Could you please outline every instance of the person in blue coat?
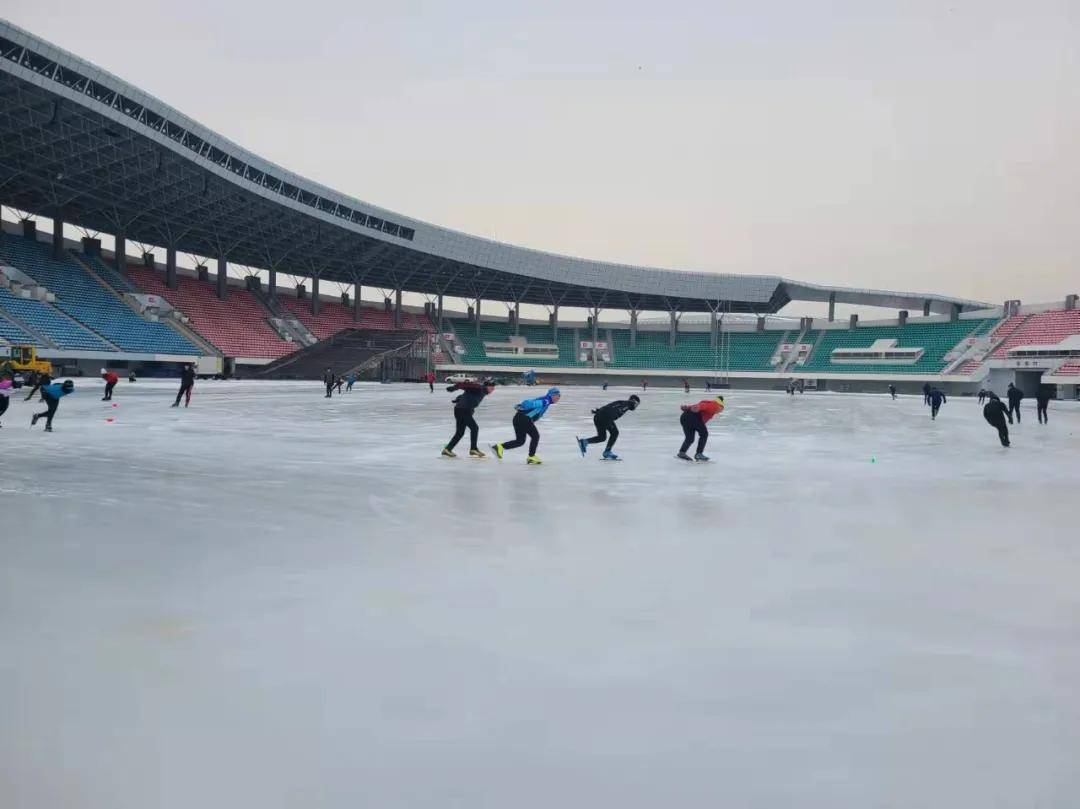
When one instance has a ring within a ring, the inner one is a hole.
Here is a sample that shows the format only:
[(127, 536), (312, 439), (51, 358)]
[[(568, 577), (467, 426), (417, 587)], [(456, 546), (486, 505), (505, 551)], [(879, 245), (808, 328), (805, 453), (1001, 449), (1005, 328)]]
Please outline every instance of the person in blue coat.
[(40, 418), (45, 417), (46, 421), (45, 432), (52, 432), (52, 422), (61, 398), (73, 392), (75, 384), (70, 380), (66, 380), (62, 383), (52, 383), (42, 387), (42, 394), (46, 403), (47, 410), (33, 415), (31, 425), (34, 426)]
[(492, 449), (501, 461), (505, 450), (513, 449), (523, 445), (527, 435), (529, 439), (529, 446), (527, 464), (540, 464), (541, 460), (536, 455), (540, 436), (535, 424), (547, 411), (551, 405), (558, 402), (561, 394), (558, 388), (552, 388), (543, 396), (538, 398), (526, 400), (517, 405), (515, 415), (512, 422), (515, 432), (515, 440), (492, 445)]

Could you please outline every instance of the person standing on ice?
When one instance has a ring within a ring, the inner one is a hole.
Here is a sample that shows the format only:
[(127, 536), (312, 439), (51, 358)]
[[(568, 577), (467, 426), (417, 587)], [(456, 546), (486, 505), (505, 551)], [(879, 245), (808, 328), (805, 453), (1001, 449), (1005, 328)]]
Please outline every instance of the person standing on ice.
[(58, 406), (60, 398), (70, 394), (74, 389), (74, 383), (70, 380), (66, 380), (61, 384), (53, 383), (42, 387), (42, 394), (46, 403), (46, 411), (32, 415), (31, 426), (35, 425), (40, 418), (45, 417), (46, 421), (45, 432), (52, 432), (52, 422)]
[[(709, 457), (703, 454), (708, 438), (707, 423), (716, 415), (724, 411), (724, 396), (718, 396), (710, 400), (703, 400), (693, 405), (681, 405), (680, 423), (684, 433), (684, 441), (676, 457), (688, 461), (708, 461)], [(695, 455), (692, 459), (686, 452), (697, 436), (697, 446)]]
[(891, 384), (887, 387), (893, 401), (897, 398), (897, 390), (895, 384)]
[(930, 399), (931, 387), (929, 383), (925, 383), (923, 387), (924, 399), (924, 404), (930, 406)]
[(457, 457), (453, 450), (461, 439), (466, 429), (470, 431), (470, 458), (487, 458), (486, 454), (478, 449), (478, 436), (479, 428), (474, 416), (475, 410), (487, 395), (493, 393), (495, 386), (494, 381), (487, 379), (482, 382), (468, 381), (456, 383), (446, 388), (447, 392), (463, 391), (454, 401), (454, 413), (456, 428), (451, 440), (443, 447), (442, 456), (452, 458)]
[(690, 392), (690, 384), (687, 378), (683, 378), (682, 380), (685, 394)]
[(111, 401), (112, 397), (112, 393), (119, 379), (118, 375), (116, 373), (103, 368), (101, 371), (101, 375), (106, 384), (105, 389), (105, 394), (101, 401)]
[(346, 379), (346, 392), (351, 392), (352, 389), (356, 381), (356, 377), (354, 373), (349, 373)]
[(1020, 403), (1024, 397), (1023, 392), (1012, 383), (1009, 383), (1007, 391), (1009, 424), (1013, 423), (1013, 414), (1015, 413), (1017, 423), (1021, 423)]
[(947, 403), (947, 400), (943, 392), (934, 386), (929, 394), (931, 409), (931, 416), (932, 420), (935, 420), (942, 404)]
[(527, 435), (529, 439), (529, 446), (527, 464), (538, 465), (543, 462), (536, 455), (540, 436), (535, 424), (547, 411), (550, 406), (560, 400), (561, 394), (558, 388), (550, 388), (544, 396), (524, 401), (515, 406), (516, 412), (512, 422), (515, 432), (515, 440), (492, 445), (492, 449), (501, 461), (504, 451), (522, 446)]
[(1050, 386), (1046, 385), (1040, 385), (1036, 393), (1037, 417), (1039, 423), (1044, 425), (1048, 423), (1048, 418), (1047, 414), (1048, 406), (1051, 396)]
[(434, 392), (434, 384), (436, 377), (435, 373), (433, 371), (429, 371), (426, 376), (426, 380), (429, 385), (429, 392), (432, 393)]
[(988, 392), (988, 401), (983, 409), (983, 414), (986, 421), (997, 430), (1002, 447), (1009, 447), (1010, 443), (1009, 434), (1006, 423), (1006, 418), (1008, 411), (997, 395), (992, 392)]
[(338, 375), (335, 380), (335, 386), (337, 394), (341, 395), (344, 382), (344, 378)]
[(602, 456), (604, 460), (618, 461), (620, 457), (613, 453), (612, 449), (619, 436), (619, 430), (614, 422), (627, 412), (635, 410), (641, 401), (637, 395), (631, 395), (628, 400), (616, 400), (592, 412), (594, 416), (594, 422), (597, 432), (596, 436), (586, 439), (576, 437), (579, 449), (583, 457), (587, 454), (587, 445), (607, 441), (605, 449)]
[(331, 368), (327, 367), (324, 372), (323, 377), (323, 382), (325, 386), (325, 398), (332, 398), (332, 394), (335, 380), (335, 376)]
[(606, 392), (608, 388), (608, 381), (605, 379), (602, 384), (602, 390)]
[(642, 381), (642, 386), (643, 392), (647, 390), (648, 386), (648, 382), (645, 378)]
[(10, 372), (4, 372), (0, 377), (0, 416), (2, 416), (8, 408), (10, 400), (10, 394), (14, 388), (13, 377)]
[(193, 365), (189, 364), (184, 366), (181, 372), (181, 384), (172, 407), (178, 407), (182, 398), (185, 400), (185, 408), (189, 406), (195, 379), (195, 370)]

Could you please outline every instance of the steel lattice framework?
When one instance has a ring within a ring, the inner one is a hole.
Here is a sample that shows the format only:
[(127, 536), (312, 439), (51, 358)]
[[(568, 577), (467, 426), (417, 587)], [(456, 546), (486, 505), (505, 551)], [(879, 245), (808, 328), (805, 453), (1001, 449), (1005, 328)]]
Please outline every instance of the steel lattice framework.
[(372, 206), (301, 177), (252, 154), (113, 75), (9, 23), (0, 20), (0, 201), (12, 206), (132, 240), (263, 269), (338, 282), (439, 295), (597, 309), (774, 313), (793, 299), (947, 311), (986, 306), (982, 303), (937, 295), (828, 287), (793, 282), (774, 276), (697, 273), (596, 262), (511, 246), (442, 228)]

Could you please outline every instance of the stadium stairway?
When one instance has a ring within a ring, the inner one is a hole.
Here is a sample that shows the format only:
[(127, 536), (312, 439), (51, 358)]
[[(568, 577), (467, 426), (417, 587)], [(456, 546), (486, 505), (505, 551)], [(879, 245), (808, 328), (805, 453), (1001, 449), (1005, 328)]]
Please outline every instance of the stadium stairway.
[[(140, 319), (145, 319), (142, 314), (125, 294), (140, 294), (138, 289), (120, 273), (97, 256), (89, 256), (72, 252), (71, 257), (83, 267), (87, 273), (118, 301), (126, 306)], [(188, 341), (197, 349), (197, 353), (209, 356), (221, 356), (220, 352), (196, 332), (171, 316), (153, 322), (173, 331), (182, 339)]]
[(425, 332), (376, 329), (348, 329), (334, 334), (316, 344), (299, 350), (253, 371), (251, 375), (257, 378), (300, 379), (321, 379), (326, 367), (341, 375), (353, 371), (359, 373), (371, 364), (410, 349), (424, 336)]

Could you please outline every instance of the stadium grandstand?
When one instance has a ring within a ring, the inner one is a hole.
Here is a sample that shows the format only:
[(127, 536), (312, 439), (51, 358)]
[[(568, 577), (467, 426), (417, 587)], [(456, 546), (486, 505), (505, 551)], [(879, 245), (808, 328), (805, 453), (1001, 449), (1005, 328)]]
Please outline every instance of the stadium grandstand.
[[(693, 376), (732, 386), (777, 387), (796, 377), (820, 388), (880, 390), (890, 380), (913, 389), (929, 381), (953, 392), (973, 392), (988, 382), (1015, 381), (1027, 390), (1055, 383), (1060, 396), (1077, 397), (1080, 378), (1080, 316), (1075, 293), (1045, 305), (993, 304), (930, 293), (848, 288), (805, 283), (771, 275), (721, 274), (605, 263), (522, 248), (460, 233), (368, 204), (294, 174), (248, 152), (136, 87), (10, 23), (0, 21), (0, 166), (4, 173), (0, 202), (14, 214), (0, 233), (0, 346), (29, 344), (70, 372), (93, 370), (102, 363), (167, 373), (178, 363), (197, 362), (201, 373), (252, 375), (315, 373), (326, 356), (349, 369), (404, 356), (394, 372), (414, 376), (421, 366), (444, 372), (518, 374), (526, 368), (565, 382), (611, 376), (647, 377), (657, 383)], [(836, 305), (876, 307), (883, 317), (836, 319)], [(825, 318), (783, 317), (804, 302), (828, 306)], [(522, 317), (521, 305), (547, 309), (547, 320)], [(87, 236), (78, 241), (65, 238), (65, 227), (80, 227)], [(181, 255), (194, 256), (194, 268), (179, 266)], [(39, 220), (51, 220), (51, 233), (38, 228)]]

